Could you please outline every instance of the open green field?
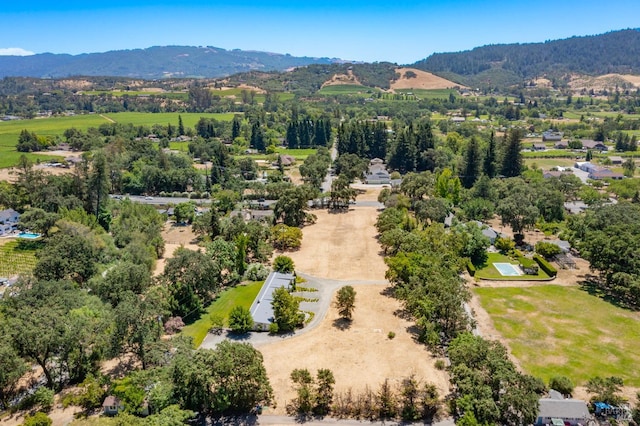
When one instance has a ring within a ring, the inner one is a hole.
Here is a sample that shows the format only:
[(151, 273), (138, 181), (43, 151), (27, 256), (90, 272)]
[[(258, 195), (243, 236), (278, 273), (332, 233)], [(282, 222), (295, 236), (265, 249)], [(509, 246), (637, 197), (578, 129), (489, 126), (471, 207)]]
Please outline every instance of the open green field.
[(211, 315), (215, 315), (223, 317), (226, 325), (229, 314), (234, 307), (238, 305), (243, 306), (249, 309), (253, 301), (259, 292), (264, 282), (253, 282), (246, 285), (240, 285), (224, 291), (219, 296), (206, 310), (202, 315), (200, 319), (182, 329), (182, 334), (193, 338), (194, 344), (196, 348), (202, 343), (212, 325)]
[(414, 95), (420, 99), (448, 99), (451, 93), (455, 96), (459, 96), (457, 90), (453, 89), (434, 89), (430, 90), (424, 89), (399, 89), (395, 92), (407, 94), (410, 93)]
[(330, 85), (326, 86), (318, 91), (318, 94), (327, 95), (368, 95), (375, 92), (377, 92), (380, 90), (369, 87), (360, 85), (348, 84), (343, 85)]
[(535, 164), (539, 168), (544, 170), (548, 170), (555, 167), (573, 167), (576, 161), (578, 161), (573, 158), (528, 158), (524, 161), (527, 166), (531, 167)]
[(0, 277), (9, 277), (20, 274), (32, 272), (37, 262), (35, 254), (38, 243), (30, 242), (26, 242), (18, 240), (5, 240), (4, 244), (0, 245)]
[(514, 265), (518, 265), (522, 262), (525, 266), (528, 263), (535, 264), (534, 260), (523, 258), (520, 260), (514, 260), (505, 255), (498, 253), (488, 253), (488, 258), (484, 265), (476, 265), (477, 271), (474, 276), (481, 279), (494, 280), (523, 281), (530, 281), (547, 280), (552, 278), (540, 268), (538, 270), (538, 275), (504, 276), (493, 266), (493, 263), (509, 263)]
[[(121, 113), (112, 113), (103, 115), (93, 114), (60, 117), (0, 122), (0, 169), (15, 166), (22, 154), (15, 149), (20, 132), (25, 129), (42, 136), (60, 136), (69, 128), (74, 128), (85, 130), (90, 127), (98, 127), (103, 124), (111, 122), (125, 123), (131, 123), (135, 125), (171, 124), (178, 126), (178, 116), (182, 117), (184, 125), (188, 127), (194, 127), (198, 120), (203, 117), (208, 118), (214, 118), (221, 121), (231, 121), (235, 114), (231, 113), (150, 113), (125, 112)], [(43, 161), (54, 160), (58, 161), (62, 158), (41, 153), (36, 154), (26, 154), (34, 163), (38, 160)], [(174, 149), (184, 149), (180, 147)]]
[(640, 371), (632, 366), (640, 364), (640, 315), (613, 305), (578, 288), (548, 285), (525, 288), (477, 288), (473, 290), (477, 295), (484, 309), (489, 313), (497, 330), (507, 342), (512, 352), (527, 373), (540, 377), (546, 381), (553, 376), (562, 375), (569, 377), (577, 384), (582, 384), (594, 376), (617, 376), (623, 378), (625, 385), (639, 387), (640, 383)]
[(101, 95), (107, 95), (117, 97), (129, 96), (132, 97), (146, 96), (153, 97), (153, 96), (158, 97), (172, 99), (176, 99), (186, 101), (188, 100), (188, 92), (167, 92), (147, 91), (143, 90), (133, 91), (123, 91), (115, 90), (113, 91), (84, 91), (83, 94), (88, 95), (100, 96)]

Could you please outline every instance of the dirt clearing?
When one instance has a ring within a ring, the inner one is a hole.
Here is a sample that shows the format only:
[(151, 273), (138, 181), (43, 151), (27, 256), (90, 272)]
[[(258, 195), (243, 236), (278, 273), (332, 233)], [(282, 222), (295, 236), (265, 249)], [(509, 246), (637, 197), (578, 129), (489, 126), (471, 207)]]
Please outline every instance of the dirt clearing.
[(287, 254), (293, 259), (298, 271), (318, 277), (342, 280), (384, 280), (386, 266), (380, 254), (381, 249), (376, 237), (377, 232), (374, 226), (378, 212), (375, 207), (360, 207), (356, 206), (343, 213), (330, 213), (326, 210), (315, 210), (311, 212), (317, 216), (316, 223), (303, 228), (303, 238), (300, 250)]
[[(332, 306), (319, 327), (298, 337), (260, 347), (271, 384), (274, 389), (277, 406), (275, 410), (267, 409), (268, 414), (285, 414), (286, 403), (295, 397), (289, 378), (291, 371), (296, 368), (307, 368), (314, 376), (319, 368), (331, 369), (336, 379), (335, 389), (338, 393), (351, 388), (356, 393), (368, 387), (375, 391), (386, 378), (396, 387), (402, 379), (414, 374), (421, 381), (434, 383), (438, 388), (441, 396), (448, 393), (449, 385), (447, 373), (434, 368), (435, 360), (423, 345), (416, 343), (407, 329), (413, 324), (394, 315), (394, 311), (401, 308), (400, 302), (382, 294), (384, 287), (379, 285), (356, 285), (356, 306), (351, 326), (343, 330), (333, 324), (340, 321), (336, 308)], [(389, 339), (387, 334), (391, 331), (396, 332), (395, 338)]]
[(165, 252), (163, 258), (157, 260), (153, 275), (156, 276), (162, 274), (167, 260), (172, 257), (175, 250), (181, 247), (196, 251), (200, 248), (196, 243), (196, 239), (197, 237), (193, 231), (191, 226), (178, 226), (172, 221), (167, 221), (162, 232), (162, 237), (165, 242)]
[[(397, 68), (395, 73), (399, 73), (401, 77), (391, 84), (391, 89), (395, 90), (402, 89), (422, 89), (426, 90), (445, 89), (456, 87), (466, 87), (454, 82), (424, 71), (413, 68)], [(415, 77), (407, 77), (406, 72), (412, 72), (411, 76), (415, 75)]]

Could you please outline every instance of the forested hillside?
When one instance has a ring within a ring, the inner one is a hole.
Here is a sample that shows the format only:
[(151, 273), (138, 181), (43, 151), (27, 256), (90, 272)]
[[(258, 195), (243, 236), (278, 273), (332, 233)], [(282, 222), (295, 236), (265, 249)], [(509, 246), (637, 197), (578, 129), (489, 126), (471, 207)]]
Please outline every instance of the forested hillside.
[(350, 71), (361, 84), (365, 86), (386, 89), (390, 89), (390, 83), (397, 78), (396, 73), (397, 65), (387, 62), (373, 63), (353, 64), (349, 63), (337, 64), (314, 64), (283, 73), (267, 73), (256, 71), (234, 75), (229, 80), (234, 83), (247, 83), (270, 91), (288, 91), (304, 93), (313, 93), (319, 90), (323, 84), (337, 74), (346, 74)]
[(435, 73), (466, 82), (474, 81), (478, 78), (490, 79), (494, 75), (502, 80), (517, 80), (527, 79), (542, 75), (558, 76), (568, 73), (579, 73), (597, 75), (612, 73), (640, 73), (640, 31), (636, 29), (629, 29), (594, 36), (578, 37), (541, 43), (521, 44), (489, 45), (462, 52), (452, 53), (437, 53), (413, 64), (416, 68)]
[(318, 63), (328, 64), (334, 61), (328, 58), (294, 57), (290, 55), (253, 51), (229, 50), (213, 47), (164, 46), (139, 49), (114, 51), (76, 55), (56, 54), (48, 53), (22, 57), (12, 56), (0, 56), (0, 77), (14, 76), (31, 77), (63, 77), (80, 75), (97, 76), (121, 76), (152, 79), (171, 77), (220, 77), (252, 70), (270, 71), (275, 70), (281, 71), (294, 67)]

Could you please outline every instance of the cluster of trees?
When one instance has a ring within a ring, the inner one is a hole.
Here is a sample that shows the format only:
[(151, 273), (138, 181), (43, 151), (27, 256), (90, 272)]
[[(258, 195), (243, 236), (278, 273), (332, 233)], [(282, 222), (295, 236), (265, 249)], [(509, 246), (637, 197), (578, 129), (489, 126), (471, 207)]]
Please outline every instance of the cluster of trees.
[(451, 404), (452, 411), (459, 419), (456, 424), (468, 425), (491, 424), (533, 424), (538, 416), (538, 400), (547, 391), (544, 383), (539, 379), (518, 372), (513, 363), (509, 360), (506, 348), (496, 341), (489, 341), (469, 333), (463, 333), (450, 342), (448, 352), (451, 363), (451, 375), (454, 386), (454, 398)]
[(16, 147), (17, 151), (22, 152), (35, 152), (44, 150), (53, 144), (51, 138), (44, 136), (39, 136), (35, 133), (24, 129), (20, 133)]
[(322, 118), (317, 120), (307, 119), (296, 121), (290, 121), (286, 131), (285, 142), (288, 147), (292, 149), (325, 146), (331, 145), (332, 137), (331, 120), (328, 118)]
[(360, 394), (355, 394), (350, 390), (343, 393), (334, 393), (335, 378), (331, 370), (325, 369), (318, 369), (315, 377), (306, 369), (294, 369), (290, 376), (294, 388), (296, 392), (296, 398), (287, 405), (288, 413), (300, 416), (322, 416), (331, 415), (340, 418), (353, 418), (371, 420), (389, 420), (398, 419), (409, 422), (422, 420), (430, 422), (437, 416), (440, 407), (440, 403), (437, 389), (433, 384), (420, 382), (414, 375), (403, 380), (396, 389), (386, 380), (381, 385), (377, 393), (368, 388)]
[(621, 202), (614, 205), (607, 205), (594, 209), (590, 209), (583, 215), (569, 217), (567, 236), (575, 247), (580, 251), (582, 257), (590, 262), (590, 267), (600, 273), (600, 278), (590, 283), (604, 293), (613, 297), (621, 303), (636, 309), (640, 304), (640, 264), (637, 260), (635, 254), (639, 248), (638, 243), (640, 207), (637, 203)]

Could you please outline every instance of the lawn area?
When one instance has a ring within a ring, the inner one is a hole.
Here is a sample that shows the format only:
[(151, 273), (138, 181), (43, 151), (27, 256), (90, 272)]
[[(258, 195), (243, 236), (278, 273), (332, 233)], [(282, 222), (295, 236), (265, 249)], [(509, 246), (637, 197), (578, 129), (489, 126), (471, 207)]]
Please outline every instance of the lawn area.
[(563, 375), (582, 385), (590, 378), (597, 375), (602, 377), (615, 376), (623, 378), (626, 386), (640, 387), (640, 371), (632, 366), (640, 364), (640, 347), (637, 343), (640, 338), (640, 318), (639, 314), (615, 306), (578, 288), (549, 285), (523, 288), (477, 288), (473, 290), (478, 296), (481, 304), (491, 317), (497, 330), (506, 340), (513, 354), (520, 362), (526, 372), (548, 381), (552, 376)]
[(327, 95), (365, 95), (377, 92), (380, 90), (369, 87), (360, 85), (348, 84), (343, 85), (330, 85), (326, 86), (318, 91), (318, 94)]
[(528, 281), (547, 280), (551, 277), (540, 268), (538, 270), (538, 275), (504, 276), (494, 267), (493, 263), (509, 263), (515, 265), (522, 263), (525, 264), (535, 264), (535, 261), (525, 258), (520, 258), (524, 260), (514, 260), (507, 256), (499, 253), (488, 253), (488, 257), (485, 264), (477, 266), (477, 272), (475, 273), (475, 277), (491, 280)]
[(253, 282), (246, 285), (240, 285), (223, 291), (215, 301), (207, 307), (206, 311), (202, 315), (200, 319), (182, 329), (182, 334), (193, 338), (196, 349), (203, 341), (212, 325), (211, 315), (217, 315), (225, 319), (225, 325), (230, 312), (235, 306), (240, 305), (249, 309), (264, 282)]
[(424, 89), (399, 89), (395, 92), (402, 93), (411, 93), (420, 99), (448, 99), (451, 93), (455, 96), (459, 96), (457, 90), (453, 89), (430, 89), (432, 90)]
[(544, 170), (548, 170), (555, 167), (573, 167), (576, 161), (578, 161), (573, 158), (525, 158), (525, 164), (530, 167), (535, 164), (539, 168)]
[[(0, 168), (5, 168), (17, 165), (20, 157), (23, 153), (17, 152), (16, 147), (20, 132), (25, 129), (40, 136), (62, 136), (65, 130), (72, 128), (83, 130), (93, 127), (98, 127), (103, 124), (107, 124), (111, 121), (122, 123), (131, 123), (135, 125), (171, 124), (178, 126), (178, 116), (182, 117), (184, 125), (193, 128), (201, 117), (212, 118), (222, 121), (231, 121), (235, 114), (229, 113), (156, 113), (122, 112), (124, 113), (111, 113), (102, 115), (92, 114), (58, 117), (0, 122)], [(50, 160), (59, 161), (63, 158), (40, 153), (36, 154), (28, 153), (27, 157), (34, 161), (40, 160), (41, 162)], [(174, 149), (186, 150), (188, 143)]]
[(0, 246), (0, 277), (9, 277), (20, 274), (33, 272), (32, 271), (36, 264), (37, 260), (35, 255), (36, 249), (41, 243), (39, 242), (29, 242), (21, 240), (3, 239)]

